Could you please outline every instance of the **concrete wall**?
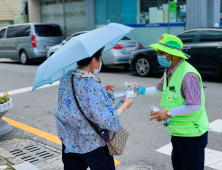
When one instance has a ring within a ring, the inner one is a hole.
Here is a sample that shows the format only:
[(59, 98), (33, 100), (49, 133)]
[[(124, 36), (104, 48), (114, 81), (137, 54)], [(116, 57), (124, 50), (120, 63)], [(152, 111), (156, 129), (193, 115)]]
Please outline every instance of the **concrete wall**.
[(22, 0), (0, 0), (0, 21), (3, 21), (14, 20), (14, 16), (19, 15), (20, 15), (20, 1)]
[(31, 23), (35, 23), (39, 22), (37, 23), (41, 22), (41, 18), (40, 7), (40, 0), (28, 0), (28, 5), (29, 21)]
[(220, 1), (212, 0), (187, 0), (187, 29), (199, 28), (206, 27), (219, 27), (220, 19)]
[[(20, 2), (25, 0), (0, 0), (0, 24), (12, 24), (15, 22), (11, 22), (9, 21), (14, 21), (14, 16), (16, 16), (20, 15)], [(28, 2), (28, 8), (29, 18), (29, 22), (41, 22), (40, 7), (40, 0), (27, 0)]]

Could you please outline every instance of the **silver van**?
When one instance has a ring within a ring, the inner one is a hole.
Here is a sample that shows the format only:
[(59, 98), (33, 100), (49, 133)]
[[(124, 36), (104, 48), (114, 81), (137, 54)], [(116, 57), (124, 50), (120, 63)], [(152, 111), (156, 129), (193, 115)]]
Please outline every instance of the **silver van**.
[(4, 27), (0, 30), (0, 58), (2, 58), (20, 59), (20, 60), (22, 64), (27, 64), (30, 60), (37, 59), (42, 59), (47, 58), (47, 52), (49, 48), (53, 46), (61, 43), (63, 39), (63, 35), (60, 26), (56, 24), (40, 23), (28, 23), (26, 24), (20, 24), (12, 25)]

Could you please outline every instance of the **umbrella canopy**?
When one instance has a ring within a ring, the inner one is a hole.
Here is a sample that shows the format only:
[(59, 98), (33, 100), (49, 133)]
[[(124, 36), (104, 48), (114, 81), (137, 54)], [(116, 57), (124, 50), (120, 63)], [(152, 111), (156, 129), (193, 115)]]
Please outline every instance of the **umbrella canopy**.
[(51, 84), (62, 77), (67, 71), (75, 69), (77, 66), (77, 62), (85, 58), (91, 57), (94, 54), (100, 49), (105, 46), (103, 53), (115, 46), (123, 37), (134, 29), (130, 27), (120, 24), (112, 23), (105, 26), (88, 32), (72, 38), (58, 50), (54, 54), (38, 67), (35, 77), (33, 86), (33, 90), (43, 85), (47, 84)]

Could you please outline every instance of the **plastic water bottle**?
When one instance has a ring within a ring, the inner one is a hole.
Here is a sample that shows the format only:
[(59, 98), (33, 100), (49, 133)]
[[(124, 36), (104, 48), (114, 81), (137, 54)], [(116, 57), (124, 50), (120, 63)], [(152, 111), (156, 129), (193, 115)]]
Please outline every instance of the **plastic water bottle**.
[(137, 97), (136, 96), (136, 95), (134, 91), (124, 91), (120, 92), (117, 92), (113, 94), (114, 98), (114, 102), (115, 101), (125, 100), (125, 95), (127, 94), (129, 98)]
[(137, 86), (136, 84), (132, 83), (125, 82), (124, 85), (130, 90), (134, 89), (133, 88)]
[[(138, 93), (144, 95), (146, 91), (146, 89), (145, 88), (138, 85), (134, 83), (130, 83), (126, 82), (123, 84), (129, 89), (137, 92)], [(134, 89), (135, 87), (135, 90)]]
[[(150, 109), (150, 113), (154, 113), (153, 112), (161, 110), (159, 108), (153, 105), (152, 105)], [(163, 126), (166, 127), (168, 127), (172, 121), (171, 121), (170, 117), (169, 119), (164, 120)]]
[(115, 106), (114, 110), (118, 109), (124, 102), (126, 93), (130, 99), (131, 98), (136, 97), (136, 95), (134, 91), (123, 91), (121, 92), (117, 92), (113, 94), (110, 93), (109, 96), (113, 101), (113, 103), (117, 102), (119, 103)]

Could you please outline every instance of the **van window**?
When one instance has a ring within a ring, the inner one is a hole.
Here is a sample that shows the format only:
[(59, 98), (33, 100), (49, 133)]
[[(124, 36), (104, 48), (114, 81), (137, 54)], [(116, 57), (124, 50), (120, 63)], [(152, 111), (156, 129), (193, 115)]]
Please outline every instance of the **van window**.
[(9, 27), (7, 31), (7, 36), (5, 37), (10, 38), (14, 38), (18, 37), (18, 27), (19, 27), (21, 26), (17, 26), (15, 27)]
[(4, 29), (0, 31), (0, 39), (3, 38), (4, 38), (5, 33), (5, 29)]
[(18, 32), (18, 37), (26, 37), (30, 35), (30, 29), (31, 31), (30, 25), (23, 25), (25, 26), (20, 26)]
[(41, 36), (47, 37), (58, 36), (62, 36), (62, 32), (61, 29), (59, 25), (35, 25), (35, 31), (36, 35)]

